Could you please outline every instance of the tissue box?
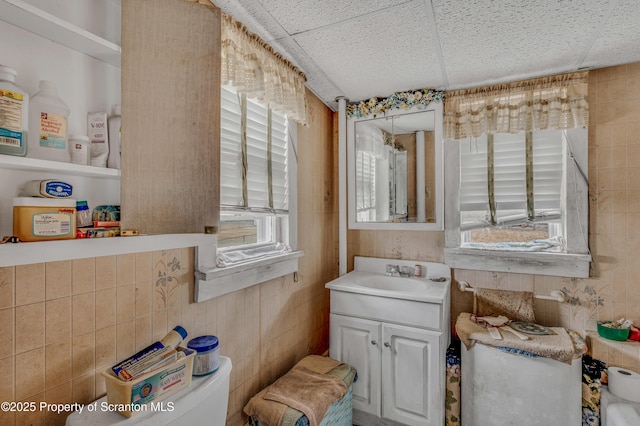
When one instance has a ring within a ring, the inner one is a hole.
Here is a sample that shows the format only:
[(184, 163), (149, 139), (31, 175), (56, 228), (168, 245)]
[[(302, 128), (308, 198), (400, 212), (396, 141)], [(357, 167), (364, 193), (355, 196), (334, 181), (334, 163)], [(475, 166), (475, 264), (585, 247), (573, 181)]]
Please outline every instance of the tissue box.
[[(106, 384), (108, 404), (113, 404), (122, 415), (129, 417), (138, 412), (145, 410), (144, 404), (159, 402), (180, 390), (190, 385), (192, 378), (193, 361), (196, 351), (187, 350), (190, 354), (173, 363), (158, 370), (147, 373), (134, 380), (126, 382), (116, 377), (111, 368), (102, 372)], [(178, 351), (186, 351), (179, 347)]]

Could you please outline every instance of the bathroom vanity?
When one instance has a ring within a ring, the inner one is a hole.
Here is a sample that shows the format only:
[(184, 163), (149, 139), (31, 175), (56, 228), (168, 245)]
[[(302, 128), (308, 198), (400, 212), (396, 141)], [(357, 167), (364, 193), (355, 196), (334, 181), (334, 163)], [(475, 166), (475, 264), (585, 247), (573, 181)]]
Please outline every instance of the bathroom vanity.
[[(330, 357), (356, 366), (358, 378), (353, 387), (354, 424), (367, 424), (444, 425), (445, 375), (445, 353), (450, 337), (450, 308), (449, 304), (450, 270), (445, 264), (359, 257), (355, 257), (355, 270), (325, 285), (331, 290), (330, 313)], [(386, 265), (406, 266), (411, 270), (419, 263), (426, 276), (420, 277), (385, 276)]]

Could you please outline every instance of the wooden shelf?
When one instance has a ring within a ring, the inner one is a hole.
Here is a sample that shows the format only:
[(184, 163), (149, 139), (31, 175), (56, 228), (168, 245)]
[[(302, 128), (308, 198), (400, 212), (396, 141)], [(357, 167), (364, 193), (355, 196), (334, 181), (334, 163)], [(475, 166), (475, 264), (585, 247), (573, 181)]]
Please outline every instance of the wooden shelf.
[(95, 58), (118, 68), (121, 66), (121, 47), (111, 42), (51, 14), (20, 0), (0, 0), (0, 19), (43, 37)]
[(120, 179), (120, 169), (114, 169), (82, 165), (23, 157), (0, 154), (0, 168), (33, 171), (39, 171), (56, 173), (60, 173), (66, 175), (72, 175), (90, 177), (101, 177), (105, 178)]
[(216, 241), (216, 235), (200, 234), (165, 234), (159, 235), (68, 240), (47, 241), (43, 242), (9, 243), (0, 245), (0, 267), (95, 257), (116, 255), (152, 251), (203, 246), (212, 246)]

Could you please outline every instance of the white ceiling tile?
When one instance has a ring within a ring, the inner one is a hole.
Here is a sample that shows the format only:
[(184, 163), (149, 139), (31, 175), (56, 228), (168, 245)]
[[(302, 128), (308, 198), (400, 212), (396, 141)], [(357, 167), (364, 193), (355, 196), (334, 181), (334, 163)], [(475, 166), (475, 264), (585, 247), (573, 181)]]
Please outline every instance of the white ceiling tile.
[(326, 28), (297, 35), (294, 39), (317, 65), (324, 71), (351, 101), (357, 101), (375, 96), (387, 96), (396, 91), (429, 87), (437, 87), (442, 85), (442, 78), (436, 53), (431, 39), (430, 32), (426, 26), (427, 16), (423, 1), (404, 4), (393, 9), (393, 13), (376, 13), (363, 16)]
[(245, 25), (249, 31), (257, 35), (267, 42), (288, 35), (282, 27), (264, 8), (258, 0), (215, 0), (211, 2), (219, 7), (226, 13), (230, 15), (237, 21)]
[[(584, 67), (602, 67), (640, 61), (640, 0), (330, 0), (213, 0), (216, 4), (270, 44), (308, 75), (307, 86), (335, 111), (337, 96), (345, 96), (353, 101), (388, 95), (398, 91), (425, 87), (450, 90), (466, 87), (473, 87), (570, 71)], [(428, 26), (435, 20), (436, 29)]]
[(612, 64), (619, 64), (640, 61), (640, 2), (637, 0), (620, 0), (606, 24), (595, 41), (584, 61), (584, 66), (597, 67), (603, 67)]
[(307, 54), (291, 37), (276, 40), (273, 45), (274, 49), (287, 52), (296, 58), (297, 66), (304, 72), (307, 77), (307, 85), (322, 101), (333, 109), (337, 106), (334, 98), (345, 95), (323, 71)]
[(340, 0), (300, 0), (296, 1), (286, 0), (260, 0), (264, 7), (284, 28), (291, 35), (347, 20), (359, 16), (404, 3), (411, 0), (354, 0), (350, 1)]
[(442, 48), (445, 66), (450, 88), (466, 87), (498, 81), (503, 81), (544, 75), (576, 69), (587, 48), (593, 32), (607, 16), (607, 5), (600, 0), (580, 0), (564, 1), (530, 0), (492, 1), (475, 0), (463, 1), (433, 0), (435, 16)]

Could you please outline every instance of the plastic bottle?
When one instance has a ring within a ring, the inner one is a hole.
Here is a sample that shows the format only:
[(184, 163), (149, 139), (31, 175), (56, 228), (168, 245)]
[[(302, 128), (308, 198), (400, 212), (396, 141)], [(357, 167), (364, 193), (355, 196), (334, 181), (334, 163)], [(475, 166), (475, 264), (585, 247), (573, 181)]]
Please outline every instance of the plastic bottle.
[(15, 69), (6, 66), (0, 65), (0, 153), (19, 156), (25, 156), (27, 151), (28, 112), (29, 96), (25, 91), (15, 84), (17, 73)]
[(76, 227), (87, 227), (93, 225), (91, 213), (89, 209), (87, 201), (76, 201)]
[(414, 276), (417, 277), (422, 277), (422, 267), (420, 264), (416, 264), (414, 267)]
[(87, 130), (90, 142), (90, 165), (97, 167), (107, 167), (107, 161), (109, 154), (109, 147), (107, 123), (107, 116), (106, 112), (89, 112), (87, 115), (88, 130)]
[(178, 325), (171, 330), (167, 335), (160, 340), (160, 343), (165, 347), (171, 347), (175, 349), (181, 343), (183, 339), (187, 337), (187, 331), (182, 327)]
[(107, 164), (108, 168), (120, 169), (121, 155), (121, 105), (113, 105), (113, 114), (108, 119), (109, 154)]
[(69, 138), (70, 159), (71, 163), (84, 165), (88, 165), (90, 156), (90, 148), (89, 137), (82, 135), (70, 135)]
[(35, 158), (65, 162), (70, 162), (70, 154), (68, 148), (67, 120), (70, 112), (69, 108), (58, 95), (55, 83), (48, 81), (40, 81), (39, 90), (31, 99), (29, 113), (29, 134), (27, 156)]
[(176, 326), (161, 340), (152, 344), (126, 359), (111, 367), (115, 375), (125, 381), (131, 380), (137, 374), (153, 366), (160, 359), (165, 355), (168, 350), (176, 349), (183, 339), (187, 337), (187, 332), (182, 326)]

